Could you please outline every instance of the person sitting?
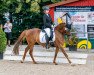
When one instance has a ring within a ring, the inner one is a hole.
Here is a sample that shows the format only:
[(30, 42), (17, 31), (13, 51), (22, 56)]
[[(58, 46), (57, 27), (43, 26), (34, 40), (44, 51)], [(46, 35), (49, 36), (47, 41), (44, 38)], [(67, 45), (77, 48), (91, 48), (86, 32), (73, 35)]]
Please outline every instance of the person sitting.
[(46, 49), (50, 48), (48, 47), (49, 43), (49, 40), (52, 40), (53, 36), (52, 25), (53, 24), (52, 19), (49, 13), (49, 9), (50, 10), (48, 6), (44, 6), (43, 9), (44, 14), (43, 17), (43, 21), (44, 27), (42, 28), (50, 28), (50, 31), (51, 35), (52, 36), (48, 37), (47, 33), (45, 37), (46, 39)]

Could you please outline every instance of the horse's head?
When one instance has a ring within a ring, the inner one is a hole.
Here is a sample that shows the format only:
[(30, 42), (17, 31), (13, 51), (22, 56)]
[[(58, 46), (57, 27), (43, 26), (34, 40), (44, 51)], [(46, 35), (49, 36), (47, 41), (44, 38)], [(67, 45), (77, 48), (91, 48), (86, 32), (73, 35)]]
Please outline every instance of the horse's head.
[[(61, 25), (61, 24), (67, 23), (65, 24), (67, 29), (68, 28), (68, 30), (71, 30), (71, 26), (73, 22), (71, 21), (71, 17), (70, 14), (66, 12), (63, 15), (58, 18), (58, 23)], [(64, 16), (68, 17), (68, 18), (66, 18), (66, 20), (64, 19)], [(69, 19), (68, 19), (69, 18)]]
[(70, 30), (66, 27), (66, 23), (61, 23), (55, 27), (55, 30), (59, 31), (61, 34), (65, 34), (70, 35)]

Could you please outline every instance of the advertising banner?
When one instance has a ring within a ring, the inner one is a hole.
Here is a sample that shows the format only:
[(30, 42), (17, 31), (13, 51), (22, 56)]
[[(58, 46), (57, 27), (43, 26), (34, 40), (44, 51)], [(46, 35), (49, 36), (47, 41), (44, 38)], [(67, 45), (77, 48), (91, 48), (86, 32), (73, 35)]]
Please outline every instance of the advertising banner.
[(88, 35), (85, 33), (90, 32), (94, 32), (94, 6), (89, 7), (88, 5), (88, 7), (86, 6), (87, 7), (83, 6), (82, 7), (80, 6), (75, 7), (77, 6), (73, 7), (75, 6), (68, 7), (70, 6), (59, 6), (55, 8), (54, 13), (54, 19), (55, 25), (57, 25), (63, 22), (67, 23), (66, 22), (66, 16), (63, 15), (66, 13), (68, 13), (71, 17), (72, 18), (67, 20), (72, 22), (72, 29), (73, 27), (76, 31), (77, 33), (78, 31), (77, 36), (81, 39), (85, 39), (83, 40), (77, 44), (79, 44), (79, 49), (80, 47), (83, 48), (88, 48), (81, 45), (87, 44), (87, 40), (86, 39), (88, 38), (93, 41), (88, 41), (89, 43), (89, 48), (88, 46), (89, 49), (93, 48), (94, 43), (91, 42), (94, 41), (94, 33), (89, 33)]

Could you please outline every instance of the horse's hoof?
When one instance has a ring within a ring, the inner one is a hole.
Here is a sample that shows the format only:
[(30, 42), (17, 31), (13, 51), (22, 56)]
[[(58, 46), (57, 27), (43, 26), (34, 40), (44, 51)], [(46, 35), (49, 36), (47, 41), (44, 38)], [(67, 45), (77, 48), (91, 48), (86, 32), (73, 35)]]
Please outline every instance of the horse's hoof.
[(52, 62), (56, 65), (59, 65), (55, 62)]
[(23, 63), (23, 61), (19, 61), (22, 63)]
[(76, 64), (71, 63), (70, 65), (72, 66), (76, 66)]
[(37, 64), (37, 62), (33, 62), (33, 64)]
[(55, 65), (58, 65), (56, 62)]

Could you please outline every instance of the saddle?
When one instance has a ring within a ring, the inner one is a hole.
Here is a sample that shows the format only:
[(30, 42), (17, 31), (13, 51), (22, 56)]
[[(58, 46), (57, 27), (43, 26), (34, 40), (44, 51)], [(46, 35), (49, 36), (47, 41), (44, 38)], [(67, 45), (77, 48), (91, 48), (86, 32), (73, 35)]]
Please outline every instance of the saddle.
[(46, 28), (42, 30), (41, 30), (39, 38), (41, 43), (46, 43), (46, 37), (45, 39), (46, 35), (49, 39), (49, 41), (55, 41), (55, 34), (53, 30), (53, 36), (51, 38), (52, 33), (51, 35), (51, 29), (50, 28)]

